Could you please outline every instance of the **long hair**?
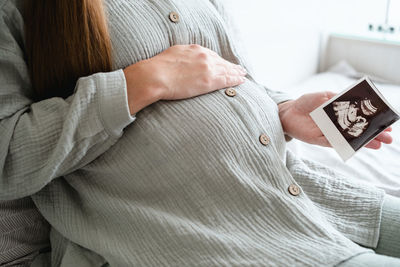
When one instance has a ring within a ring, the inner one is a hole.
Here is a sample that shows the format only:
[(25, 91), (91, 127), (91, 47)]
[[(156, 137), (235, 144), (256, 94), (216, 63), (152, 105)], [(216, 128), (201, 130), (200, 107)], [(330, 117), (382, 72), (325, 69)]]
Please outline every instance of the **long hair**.
[(94, 73), (111, 71), (112, 65), (111, 44), (102, 0), (27, 0), (25, 7), (25, 31), (27, 62), (32, 86), (39, 99), (44, 99), (52, 97), (61, 97), (66, 98), (72, 94), (77, 80), (81, 77), (90, 75)]

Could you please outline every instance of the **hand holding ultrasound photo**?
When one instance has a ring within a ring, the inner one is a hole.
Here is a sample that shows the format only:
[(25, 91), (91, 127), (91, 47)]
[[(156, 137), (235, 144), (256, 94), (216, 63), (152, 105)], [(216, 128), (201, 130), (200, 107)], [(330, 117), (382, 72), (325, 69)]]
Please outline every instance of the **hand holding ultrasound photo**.
[(395, 111), (367, 76), (356, 83), (355, 85), (341, 93), (313, 111), (310, 115), (332, 146), (338, 153), (344, 161), (350, 158), (358, 151), (391, 125), (400, 119), (400, 113)]

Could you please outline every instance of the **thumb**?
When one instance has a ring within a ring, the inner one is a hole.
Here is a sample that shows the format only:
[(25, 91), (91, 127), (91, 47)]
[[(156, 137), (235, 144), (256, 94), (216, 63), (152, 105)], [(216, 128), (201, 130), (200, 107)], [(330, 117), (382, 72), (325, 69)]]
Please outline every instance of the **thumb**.
[(325, 94), (325, 96), (328, 100), (332, 98), (338, 94), (335, 93), (330, 91), (326, 91)]

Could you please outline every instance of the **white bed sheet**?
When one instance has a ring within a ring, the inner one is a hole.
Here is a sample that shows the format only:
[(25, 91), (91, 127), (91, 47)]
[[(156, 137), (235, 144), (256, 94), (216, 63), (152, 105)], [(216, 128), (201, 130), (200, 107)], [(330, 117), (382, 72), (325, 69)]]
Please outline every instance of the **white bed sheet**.
[[(345, 174), (351, 179), (364, 183), (371, 184), (383, 189), (389, 194), (400, 197), (400, 121), (393, 125), (393, 130), (392, 135), (395, 141), (390, 145), (385, 145), (379, 150), (373, 150), (364, 148), (357, 152), (354, 157), (349, 160), (345, 163), (341, 160), (334, 150), (330, 148), (325, 148), (308, 144), (295, 140), (288, 143), (289, 148), (297, 154), (309, 159), (319, 162)], [(326, 73), (316, 74), (305, 81), (289, 89), (288, 92), (295, 97), (301, 96), (302, 94), (327, 90), (335, 92), (340, 92), (353, 84), (357, 80), (348, 77), (344, 75), (330, 72), (324, 72)], [(400, 112), (400, 86), (380, 83), (376, 83), (377, 87), (395, 108)]]

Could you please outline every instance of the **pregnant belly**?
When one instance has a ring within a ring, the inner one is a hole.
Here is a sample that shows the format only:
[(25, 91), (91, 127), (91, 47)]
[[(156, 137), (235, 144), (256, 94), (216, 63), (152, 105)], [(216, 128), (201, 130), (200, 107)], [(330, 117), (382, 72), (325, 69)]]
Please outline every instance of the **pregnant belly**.
[[(132, 259), (159, 246), (163, 247), (162, 252), (168, 251), (169, 243), (184, 239), (185, 235), (197, 236), (197, 231), (207, 231), (204, 227), (218, 227), (231, 216), (232, 209), (243, 218), (254, 215), (254, 211), (265, 217), (261, 211), (282, 202), (281, 191), (287, 189), (288, 179), (276, 179), (277, 171), (284, 163), (285, 142), (278, 116), (276, 104), (270, 99), (263, 88), (248, 82), (237, 88), (237, 96), (230, 97), (222, 90), (188, 100), (156, 103), (140, 112), (135, 122), (126, 129), (120, 140), (105, 153), (90, 164), (58, 181), (58, 190), (48, 189), (58, 194), (48, 201), (53, 202), (65, 199), (66, 204), (53, 205), (61, 208), (55, 212), (60, 216), (54, 216), (53, 220), (61, 220), (55, 225), (62, 225), (67, 228), (60, 231), (71, 240), (102, 255), (113, 254), (115, 259), (124, 259), (128, 253), (132, 253)], [(266, 133), (270, 141), (268, 145), (261, 144), (259, 136)], [(77, 218), (78, 223), (70, 221), (66, 224), (63, 218), (71, 212), (75, 213), (68, 218)], [(119, 244), (117, 249), (101, 246), (105, 241)], [(90, 232), (90, 238), (86, 239), (81, 236), (82, 229)], [(132, 240), (141, 245), (131, 252)], [(191, 242), (181, 247), (195, 245), (190, 237)], [(235, 227), (243, 227), (243, 223), (239, 223)], [(251, 203), (250, 208), (242, 203)], [(235, 223), (235, 219), (230, 218), (230, 223)]]
[[(288, 251), (295, 251), (304, 246), (291, 242), (294, 235), (300, 240), (307, 240), (311, 228), (304, 228), (305, 225), (315, 228), (322, 241), (327, 243), (329, 238), (311, 218), (320, 218), (319, 214), (307, 198), (294, 198), (287, 191), (288, 185), (293, 184), (293, 178), (285, 167), (285, 142), (275, 104), (261, 87), (248, 82), (236, 89), (238, 94), (233, 98), (226, 96), (223, 90), (199, 97), (182, 101), (156, 103), (139, 113), (135, 122), (127, 128), (121, 139), (104, 154), (88, 165), (62, 179), (57, 179), (42, 191), (39, 206), (56, 230), (69, 240), (102, 256), (112, 266), (149, 266), (172, 265), (183, 266), (189, 262), (199, 263), (223, 257), (234, 264), (237, 255), (256, 255), (264, 264), (269, 257), (275, 258), (280, 252), (273, 252), (277, 245), (283, 243)], [(271, 142), (262, 144), (259, 138), (261, 134), (266, 134)], [(270, 229), (285, 235), (271, 235)], [(298, 220), (305, 212), (310, 214)]]
[[(140, 112), (135, 122), (127, 128), (121, 139), (103, 155), (83, 169), (88, 177), (94, 177), (94, 181), (89, 185), (99, 184), (103, 187), (107, 186), (109, 191), (114, 188), (118, 194), (122, 193), (137, 198), (152, 196), (160, 199), (180, 193), (185, 192), (189, 197), (204, 190), (203, 194), (207, 195), (216, 190), (222, 195), (225, 189), (220, 187), (229, 179), (231, 185), (239, 183), (238, 176), (245, 174), (264, 181), (268, 174), (268, 164), (277, 159), (283, 160), (285, 142), (277, 113), (277, 106), (269, 97), (263, 88), (248, 81), (245, 85), (236, 88), (238, 94), (234, 97), (228, 97), (223, 89), (207, 95), (180, 101), (158, 102)], [(270, 140), (270, 144), (266, 146), (261, 145), (258, 137), (262, 134), (266, 134)]]

